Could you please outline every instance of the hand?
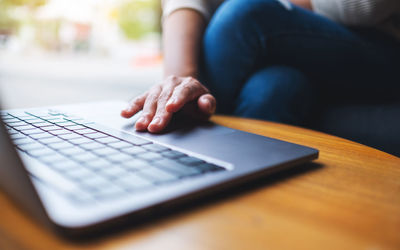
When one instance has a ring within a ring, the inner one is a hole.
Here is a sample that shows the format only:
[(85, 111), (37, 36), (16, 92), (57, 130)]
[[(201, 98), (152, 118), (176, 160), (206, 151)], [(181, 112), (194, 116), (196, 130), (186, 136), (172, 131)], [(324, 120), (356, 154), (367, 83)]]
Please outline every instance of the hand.
[(130, 103), (128, 107), (121, 112), (121, 116), (127, 118), (131, 117), (141, 110), (144, 110), (140, 117), (136, 122), (135, 126), (136, 130), (143, 131), (147, 130), (152, 133), (161, 132), (167, 125), (175, 112), (181, 110), (192, 117), (202, 119), (207, 119), (215, 112), (216, 106), (216, 100), (209, 92), (209, 90), (193, 77), (183, 77), (169, 76), (162, 83), (153, 87), (143, 94), (133, 99)]

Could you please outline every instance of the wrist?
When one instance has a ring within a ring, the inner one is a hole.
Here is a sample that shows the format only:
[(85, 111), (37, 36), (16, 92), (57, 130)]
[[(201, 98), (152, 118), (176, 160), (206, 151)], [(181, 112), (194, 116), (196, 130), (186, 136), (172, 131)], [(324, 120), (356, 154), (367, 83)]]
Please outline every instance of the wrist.
[(164, 78), (165, 78), (172, 75), (174, 76), (181, 77), (190, 77), (197, 78), (198, 76), (198, 71), (194, 69), (187, 68), (185, 69), (178, 69), (174, 70), (170, 69), (164, 71)]

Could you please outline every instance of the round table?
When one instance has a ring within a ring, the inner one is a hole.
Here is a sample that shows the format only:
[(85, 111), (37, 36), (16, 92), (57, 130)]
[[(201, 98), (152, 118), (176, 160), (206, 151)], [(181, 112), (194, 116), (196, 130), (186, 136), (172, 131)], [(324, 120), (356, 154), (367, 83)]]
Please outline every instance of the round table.
[(86, 242), (74, 242), (61, 238), (42, 226), (18, 207), (4, 194), (0, 192), (0, 244), (1, 248), (56, 249), (91, 249), (95, 248), (150, 249), (311, 249), (400, 249), (400, 158), (388, 154), (366, 146), (330, 135), (306, 129), (270, 122), (223, 116), (213, 116), (212, 121), (221, 125), (320, 149), (320, 155), (318, 160), (229, 190), (198, 201), (193, 201), (191, 205), (169, 215), (163, 216), (141, 225), (129, 227), (115, 233), (95, 238)]

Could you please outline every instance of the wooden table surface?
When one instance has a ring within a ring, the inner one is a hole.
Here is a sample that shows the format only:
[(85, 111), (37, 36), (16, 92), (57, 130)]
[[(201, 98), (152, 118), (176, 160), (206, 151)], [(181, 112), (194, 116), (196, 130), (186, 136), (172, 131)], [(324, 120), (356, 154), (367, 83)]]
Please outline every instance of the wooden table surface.
[(313, 131), (275, 123), (228, 117), (216, 116), (211, 120), (222, 125), (284, 140), (317, 148), (321, 151), (319, 159), (313, 163), (304, 165), (298, 168), (271, 176), (200, 201), (195, 204), (168, 215), (137, 226), (129, 227), (119, 232), (101, 236), (86, 242), (77, 243), (61, 238), (43, 227), (25, 213), (0, 191), (0, 249), (7, 249), (230, 249), (365, 249), (369, 250), (382, 249), (400, 249), (400, 158), (382, 152), (350, 141)]

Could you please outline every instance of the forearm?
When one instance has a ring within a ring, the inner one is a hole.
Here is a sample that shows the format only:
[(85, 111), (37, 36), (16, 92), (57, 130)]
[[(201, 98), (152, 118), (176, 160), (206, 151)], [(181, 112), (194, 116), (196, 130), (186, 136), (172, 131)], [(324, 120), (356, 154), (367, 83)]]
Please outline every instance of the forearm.
[(306, 9), (311, 10), (313, 9), (312, 6), (311, 0), (291, 0), (289, 1), (296, 5)]
[(186, 9), (176, 11), (166, 18), (163, 25), (163, 41), (164, 63), (164, 75), (167, 76), (171, 75), (180, 76), (188, 76), (197, 77), (198, 71), (198, 64), (202, 38), (206, 23), (203, 17), (197, 11)]

